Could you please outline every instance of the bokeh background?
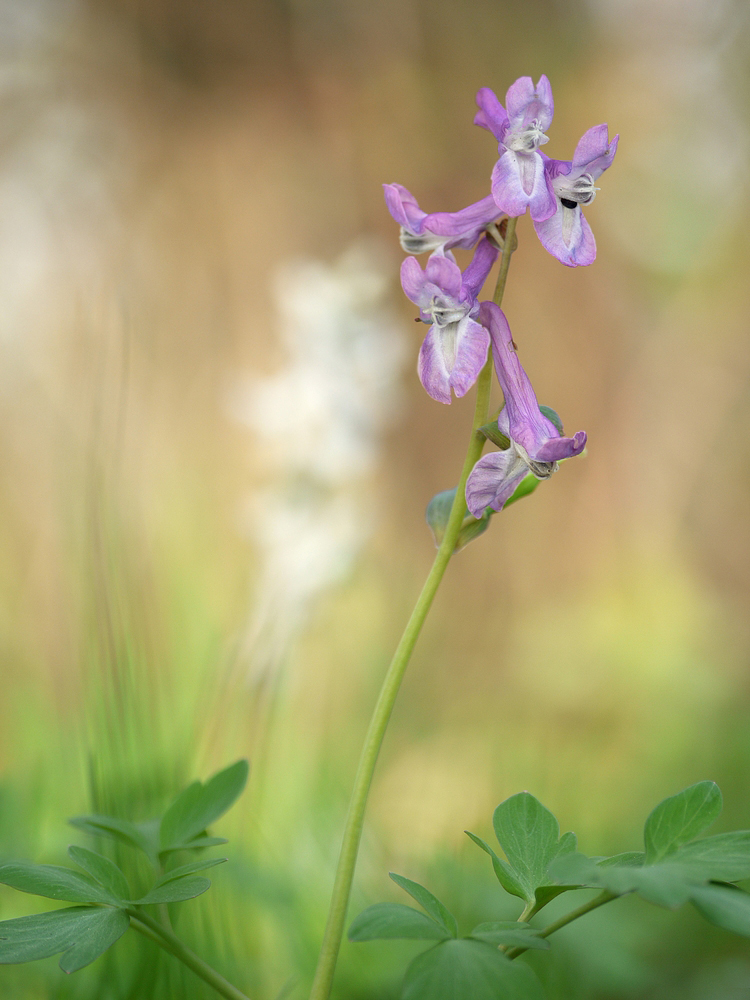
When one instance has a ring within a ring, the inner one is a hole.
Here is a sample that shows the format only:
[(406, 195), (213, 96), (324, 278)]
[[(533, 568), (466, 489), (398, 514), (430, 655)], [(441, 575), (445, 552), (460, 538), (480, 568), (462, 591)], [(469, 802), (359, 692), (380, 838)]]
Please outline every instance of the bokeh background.
[[(518, 790), (531, 789), (593, 855), (637, 848), (644, 816), (659, 799), (705, 777), (720, 782), (727, 805), (717, 830), (750, 826), (750, 392), (748, 194), (749, 10), (743, 0), (380, 0), (4, 0), (0, 6), (0, 645), (0, 857), (65, 864), (69, 816), (95, 810), (142, 820), (157, 814), (180, 787), (244, 755), (253, 760), (249, 790), (216, 830), (232, 840), (209, 894), (184, 906), (179, 930), (255, 1000), (304, 996), (319, 945), (350, 782), (377, 686), (435, 551), (422, 517), (430, 496), (456, 482), (473, 413), (469, 399), (444, 408), (424, 395), (414, 370), (423, 329), (399, 294), (397, 229), (382, 205), (381, 182), (404, 183), (428, 210), (453, 210), (486, 195), (496, 150), (491, 136), (471, 125), (478, 86), (504, 91), (518, 75), (549, 75), (557, 103), (548, 154), (569, 158), (580, 134), (603, 120), (622, 136), (617, 158), (588, 214), (600, 251), (593, 267), (569, 270), (546, 254), (523, 219), (504, 305), (540, 400), (557, 408), (570, 431), (588, 429), (589, 452), (506, 512), (452, 564), (407, 676), (375, 779), (352, 910), (398, 896), (389, 869), (427, 883), (457, 914), (463, 928), (519, 912), (463, 830), (490, 836), (493, 806)], [(627, 898), (564, 931), (540, 966), (553, 1000), (730, 1000), (750, 993), (750, 947), (683, 911), (671, 914)], [(209, 997), (200, 982), (128, 937), (90, 968), (66, 978), (53, 960), (0, 970), (0, 995), (20, 1000)], [(338, 1000), (395, 999), (412, 944), (344, 945), (336, 990)], [(2, 887), (0, 917), (23, 915), (46, 904)]]

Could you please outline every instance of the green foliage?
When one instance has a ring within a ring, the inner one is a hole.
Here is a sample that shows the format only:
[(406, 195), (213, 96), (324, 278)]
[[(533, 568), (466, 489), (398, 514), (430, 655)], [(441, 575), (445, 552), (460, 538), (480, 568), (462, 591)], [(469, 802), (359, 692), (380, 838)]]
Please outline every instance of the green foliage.
[(539, 981), (528, 966), (510, 961), (493, 945), (469, 938), (445, 941), (416, 957), (406, 972), (401, 1000), (497, 1000), (543, 1000), (544, 995)]
[(718, 818), (722, 809), (722, 797), (718, 787), (713, 781), (702, 781), (661, 802), (647, 818), (644, 831), (644, 838), (647, 863), (653, 863), (674, 852), (683, 844), (692, 840), (703, 832)]
[(53, 899), (82, 903), (94, 903), (116, 905), (121, 901), (109, 891), (74, 870), (57, 866), (39, 865), (23, 862), (12, 862), (0, 866), (0, 882), (20, 891)]
[(119, 867), (109, 859), (99, 854), (79, 846), (69, 846), (68, 853), (72, 860), (82, 868), (116, 899), (121, 900), (127, 900), (131, 898), (131, 892), (126, 877)]
[(533, 795), (523, 792), (509, 798), (498, 806), (493, 816), (493, 824), (496, 836), (508, 860), (504, 862), (485, 841), (467, 831), (471, 839), (491, 857), (496, 876), (506, 891), (523, 899), (539, 909), (557, 895), (565, 891), (567, 887), (553, 884), (547, 873), (548, 866), (555, 858), (575, 851), (577, 843), (574, 833), (566, 833), (561, 837), (557, 820)]
[(444, 940), (452, 936), (444, 926), (425, 914), (404, 904), (396, 903), (380, 903), (369, 907), (352, 922), (348, 934), (350, 941), (363, 941), (381, 939), (399, 939)]
[(548, 950), (551, 946), (546, 939), (539, 936), (539, 932), (523, 922), (495, 921), (480, 924), (472, 930), (470, 937), (497, 945), (516, 946), (528, 949)]
[[(506, 858), (501, 858), (490, 845), (472, 832), (467, 835), (492, 859), (493, 869), (503, 889), (525, 901), (525, 910), (517, 922), (480, 923), (468, 936), (459, 937), (455, 920), (444, 905), (425, 888), (401, 876), (390, 876), (422, 905), (429, 916), (398, 904), (375, 904), (356, 917), (348, 934), (353, 941), (394, 938), (439, 939), (439, 943), (418, 956), (407, 969), (401, 998), (407, 1000), (535, 1000), (542, 997), (541, 986), (529, 967), (512, 961), (525, 950), (549, 948), (548, 934), (593, 908), (628, 893), (636, 893), (653, 904), (672, 909), (690, 901), (710, 923), (750, 938), (750, 894), (729, 883), (750, 877), (750, 831), (739, 831), (697, 839), (719, 815), (722, 804), (719, 789), (712, 781), (702, 781), (663, 801), (650, 813), (644, 828), (644, 851), (631, 851), (606, 858), (588, 857), (578, 852), (575, 833), (560, 834), (557, 818), (527, 791), (502, 801), (493, 814), (493, 827)], [(599, 888), (602, 894), (542, 931), (532, 928), (527, 921), (559, 893), (582, 888)]]
[(160, 848), (162, 852), (187, 849), (195, 846), (195, 840), (204, 834), (208, 826), (223, 815), (234, 803), (245, 787), (249, 769), (247, 760), (240, 760), (212, 777), (205, 785), (197, 781), (179, 794), (162, 818), (160, 830)]
[(389, 873), (391, 879), (408, 893), (420, 904), (434, 921), (450, 936), (455, 938), (458, 934), (458, 928), (455, 918), (439, 899), (424, 887), (409, 879), (394, 873)]
[(152, 862), (156, 863), (158, 844), (153, 835), (153, 824), (148, 827), (144, 824), (137, 825), (128, 821), (112, 817), (99, 815), (78, 816), (69, 819), (69, 823), (79, 829), (96, 836), (103, 836), (117, 841), (129, 847), (136, 848), (144, 852)]
[(156, 875), (150, 890), (138, 900), (131, 900), (131, 889), (123, 872), (112, 860), (85, 847), (70, 846), (69, 856), (86, 874), (64, 867), (13, 861), (0, 866), (0, 882), (19, 890), (52, 899), (87, 904), (41, 914), (0, 921), (0, 964), (12, 964), (32, 961), (63, 952), (59, 967), (69, 973), (85, 967), (111, 947), (129, 928), (131, 916), (137, 916), (141, 905), (180, 902), (204, 893), (211, 885), (210, 880), (194, 873), (222, 864), (227, 858), (198, 860), (164, 871), (160, 855), (167, 858), (176, 850), (205, 848), (227, 841), (207, 835), (206, 828), (229, 809), (247, 783), (248, 763), (242, 760), (213, 776), (205, 785), (196, 781), (173, 801), (163, 819), (139, 824), (111, 817), (96, 815), (76, 817), (70, 821), (77, 828), (98, 836), (104, 836), (147, 854)]
[(93, 961), (119, 939), (129, 927), (129, 918), (122, 910), (107, 907), (77, 906), (41, 914), (17, 918), (0, 922), (0, 964), (17, 964), (49, 957), (64, 951), (60, 966), (66, 973), (76, 971)]

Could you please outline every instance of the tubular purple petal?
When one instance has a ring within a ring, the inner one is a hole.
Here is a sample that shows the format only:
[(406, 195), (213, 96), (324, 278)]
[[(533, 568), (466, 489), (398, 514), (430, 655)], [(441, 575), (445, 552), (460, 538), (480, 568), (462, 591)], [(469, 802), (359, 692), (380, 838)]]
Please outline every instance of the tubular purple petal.
[(447, 294), (458, 299), (462, 289), (462, 275), (460, 269), (453, 258), (437, 251), (429, 258), (425, 270), (426, 281), (436, 285)]
[(480, 308), (479, 320), (489, 328), (493, 351), (493, 356), (496, 373), (505, 398), (504, 410), (508, 436), (523, 447), (531, 458), (535, 457), (538, 449), (551, 437), (559, 437), (559, 433), (552, 423), (539, 411), (538, 401), (527, 375), (521, 365), (515, 350), (510, 329), (502, 310), (491, 302), (483, 302)]
[(547, 251), (568, 267), (589, 266), (596, 259), (596, 242), (590, 227), (583, 214), (580, 205), (575, 204), (573, 208), (565, 206), (558, 198), (555, 215), (546, 220), (533, 223), (540, 241)]
[(593, 175), (595, 179), (612, 164), (619, 140), (619, 135), (615, 136), (610, 143), (608, 136), (608, 127), (605, 123), (591, 128), (582, 136), (577, 145), (571, 164), (574, 171), (583, 170), (587, 171)]
[(484, 456), (476, 463), (468, 478), (466, 488), (466, 500), (468, 509), (475, 518), (480, 519), (488, 506), (499, 512), (528, 472), (529, 468), (512, 447), (506, 451), (494, 452)]
[(384, 194), (387, 207), (391, 215), (398, 224), (416, 234), (422, 233), (422, 224), (426, 215), (420, 208), (414, 196), (404, 187), (396, 182), (391, 184), (383, 184)]
[(484, 128), (491, 132), (500, 143), (502, 143), (504, 134), (508, 127), (509, 123), (508, 115), (495, 94), (490, 88), (481, 88), (476, 94), (476, 102), (480, 110), (475, 114), (474, 124)]
[(425, 275), (415, 257), (407, 257), (402, 263), (400, 273), (402, 287), (407, 297), (416, 304), (420, 305), (423, 296), (423, 292), (426, 282)]
[(471, 262), (463, 273), (463, 283), (470, 293), (472, 298), (476, 299), (497, 259), (499, 252), (496, 246), (485, 237), (479, 242)]
[(556, 462), (579, 455), (583, 452), (587, 439), (586, 431), (578, 431), (572, 438), (564, 437), (553, 438), (549, 440), (538, 449), (534, 459), (543, 462)]
[(515, 81), (508, 90), (506, 96), (506, 104), (508, 117), (513, 128), (525, 127), (536, 121), (541, 130), (545, 131), (551, 124), (554, 112), (554, 103), (550, 83), (546, 76), (542, 74), (536, 88), (531, 77), (522, 77)]

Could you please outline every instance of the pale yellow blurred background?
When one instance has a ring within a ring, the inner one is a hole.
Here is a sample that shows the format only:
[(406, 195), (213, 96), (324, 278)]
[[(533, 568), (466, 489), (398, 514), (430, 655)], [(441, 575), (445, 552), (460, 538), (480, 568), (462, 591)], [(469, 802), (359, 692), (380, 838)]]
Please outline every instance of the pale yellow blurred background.
[[(473, 121), (475, 90), (490, 85), (501, 97), (518, 75), (549, 76), (557, 103), (548, 155), (569, 159), (581, 133), (604, 120), (622, 140), (588, 215), (599, 252), (592, 268), (568, 269), (546, 254), (524, 218), (503, 304), (539, 398), (560, 412), (568, 432), (588, 430), (588, 452), (503, 515), (452, 564), (407, 676), (375, 780), (354, 907), (397, 896), (387, 870), (424, 880), (468, 921), (517, 914), (463, 830), (489, 836), (494, 805), (523, 788), (537, 794), (591, 855), (637, 848), (644, 816), (660, 798), (707, 777), (725, 790), (724, 828), (750, 826), (750, 447), (748, 225), (749, 8), (740, 0), (534, 0), (521, 4), (445, 0), (256, 0), (4, 0), (0, 6), (0, 638), (0, 855), (62, 863), (70, 814), (98, 810), (147, 819), (185, 782), (249, 755), (253, 774), (242, 804), (224, 823), (237, 864), (194, 909), (193, 925), (259, 1000), (308, 975), (320, 936), (349, 786), (376, 689), (435, 551), (423, 518), (428, 499), (457, 480), (473, 409), (468, 399), (443, 407), (424, 394), (414, 371), (423, 330), (399, 290), (397, 228), (385, 210), (380, 184), (402, 182), (428, 211), (455, 210), (486, 195), (497, 146)], [(750, 990), (748, 943), (704, 931), (694, 915), (669, 915), (629, 900), (618, 917), (602, 916), (593, 945), (573, 935), (557, 949), (550, 997), (738, 998)], [(0, 971), (15, 997), (197, 996), (195, 983), (162, 977), (130, 995), (110, 966), (65, 981), (52, 962)], [(339, 998), (396, 997), (407, 946), (345, 945)], [(29, 912), (30, 900), (0, 892), (0, 917)]]

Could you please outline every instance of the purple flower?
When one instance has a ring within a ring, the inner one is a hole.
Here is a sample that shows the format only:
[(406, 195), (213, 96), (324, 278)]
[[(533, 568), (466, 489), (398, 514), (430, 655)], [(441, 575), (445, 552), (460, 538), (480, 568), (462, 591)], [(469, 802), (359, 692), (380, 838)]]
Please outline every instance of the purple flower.
[(496, 373), (505, 398), (505, 405), (498, 419), (498, 428), (510, 441), (509, 449), (488, 454), (477, 462), (467, 480), (466, 499), (468, 508), (475, 518), (481, 518), (487, 507), (500, 511), (522, 480), (531, 472), (539, 479), (549, 478), (556, 469), (560, 460), (580, 454), (586, 443), (586, 432), (578, 431), (573, 438), (562, 437), (556, 425), (541, 412), (533, 388), (517, 357), (508, 323), (501, 309), (492, 302), (483, 302), (478, 317), (490, 330)]
[(543, 74), (535, 88), (531, 77), (521, 77), (512, 84), (506, 95), (507, 112), (499, 102), (493, 91), (488, 88), (481, 88), (476, 96), (480, 110), (473, 120), (476, 124), (489, 130), (498, 141), (499, 158), (492, 173), (492, 194), (499, 210), (513, 217), (523, 215), (528, 207), (534, 221), (547, 219), (554, 214), (556, 204), (551, 185), (544, 168), (544, 159), (538, 150), (540, 145), (548, 141), (545, 131), (552, 121), (554, 106), (550, 83)]
[(459, 246), (468, 249), (476, 244), (486, 227), (501, 215), (491, 195), (455, 213), (444, 212), (428, 214), (422, 211), (413, 195), (402, 184), (383, 184), (386, 203), (390, 214), (401, 227), (400, 242), (404, 252), (416, 254)]
[(615, 156), (619, 135), (609, 141), (607, 124), (602, 124), (589, 129), (578, 143), (572, 161), (562, 161), (545, 158), (545, 169), (556, 197), (556, 212), (545, 220), (534, 220), (535, 229), (544, 247), (561, 262), (571, 267), (591, 264), (596, 256), (596, 243), (592, 232), (582, 213), (582, 206), (591, 204), (598, 189), (593, 185), (603, 171), (609, 168)]
[(458, 397), (463, 396), (473, 385), (486, 361), (490, 339), (487, 328), (474, 320), (480, 308), (476, 298), (497, 257), (498, 250), (485, 238), (479, 243), (471, 263), (463, 274), (450, 253), (438, 251), (429, 258), (424, 273), (415, 257), (409, 257), (402, 263), (401, 280), (406, 296), (419, 306), (422, 321), (431, 325), (419, 352), (418, 373), (424, 387), (433, 398), (444, 403), (451, 403), (451, 388)]

